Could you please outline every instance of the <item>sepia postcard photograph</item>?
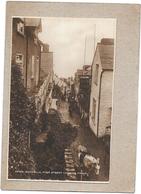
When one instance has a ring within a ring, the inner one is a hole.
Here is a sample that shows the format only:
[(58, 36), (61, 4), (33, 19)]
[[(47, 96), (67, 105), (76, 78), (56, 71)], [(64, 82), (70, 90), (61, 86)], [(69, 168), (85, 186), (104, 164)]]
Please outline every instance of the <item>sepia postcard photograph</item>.
[[(31, 185), (31, 190), (63, 190), (63, 185), (66, 184), (64, 190), (73, 191), (126, 191), (134, 191), (136, 126), (137, 96), (137, 81), (138, 77), (137, 70), (138, 67), (139, 9), (137, 5), (127, 6), (119, 5), (107, 5), (107, 12), (103, 4), (92, 4), (90, 11), (95, 14), (90, 15), (88, 12), (91, 4), (76, 4), (81, 9), (77, 10), (74, 3), (53, 3), (9, 2), (7, 5), (7, 35), (6, 50), (10, 49), (6, 53), (5, 81), (6, 94), (7, 98), (4, 114), (4, 122), (3, 143), (3, 152), (2, 169), (3, 175), (7, 181), (4, 188), (18, 189), (28, 189)], [(136, 36), (132, 33), (131, 22), (135, 28), (135, 32)], [(44, 184), (51, 184), (48, 189), (41, 186)], [(63, 14), (58, 14), (61, 7)], [(129, 17), (124, 14), (126, 9)], [(134, 87), (134, 93), (130, 93)], [(40, 188), (36, 186), (41, 183)], [(133, 51), (129, 50), (134, 46)], [(127, 118), (131, 119), (127, 123)], [(129, 177), (125, 182), (125, 177)], [(115, 13), (114, 9), (119, 10)], [(82, 13), (85, 9), (86, 14)], [(120, 186), (123, 182), (124, 186)]]
[(22, 18), (14, 17), (12, 20), (12, 54), (11, 77), (10, 114), (9, 145), (8, 178), (13, 179), (27, 179), (25, 178), (38, 179), (92, 181), (109, 181), (110, 152), (111, 121), (112, 109), (112, 93), (114, 62), (114, 45), (116, 20), (112, 19), (94, 19), (62, 18)]

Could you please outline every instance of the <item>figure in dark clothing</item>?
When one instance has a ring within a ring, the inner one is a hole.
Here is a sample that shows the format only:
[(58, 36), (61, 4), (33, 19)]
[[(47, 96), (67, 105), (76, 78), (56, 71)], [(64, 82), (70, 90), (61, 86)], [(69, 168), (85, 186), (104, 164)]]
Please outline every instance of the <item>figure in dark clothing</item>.
[(87, 152), (81, 152), (80, 155), (80, 168), (82, 169), (84, 166), (83, 162), (85, 155), (86, 157)]

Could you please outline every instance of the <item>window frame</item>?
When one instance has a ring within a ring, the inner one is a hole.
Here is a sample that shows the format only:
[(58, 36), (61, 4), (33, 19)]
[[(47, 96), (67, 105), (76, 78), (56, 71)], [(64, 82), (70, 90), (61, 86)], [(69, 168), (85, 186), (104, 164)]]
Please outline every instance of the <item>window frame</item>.
[[(24, 60), (24, 55), (21, 53), (16, 53), (15, 60), (16, 64), (19, 64), (21, 66), (23, 66)], [(20, 56), (22, 59), (21, 60), (16, 58)], [(21, 64), (22, 64), (23, 65), (21, 65)]]
[[(20, 22), (17, 23), (17, 31), (19, 34), (24, 36), (25, 30), (24, 23), (20, 21)], [(24, 30), (21, 30), (22, 29)]]

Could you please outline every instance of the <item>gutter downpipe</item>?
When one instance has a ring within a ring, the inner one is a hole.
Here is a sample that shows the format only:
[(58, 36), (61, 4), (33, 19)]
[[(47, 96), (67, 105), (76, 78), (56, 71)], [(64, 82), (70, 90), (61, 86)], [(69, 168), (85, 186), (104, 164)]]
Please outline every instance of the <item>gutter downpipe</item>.
[(99, 122), (100, 108), (100, 104), (101, 92), (101, 88), (102, 76), (104, 72), (104, 70), (102, 70), (100, 77), (100, 85), (99, 90), (98, 103), (98, 114), (97, 127), (97, 138), (100, 138), (98, 137), (99, 135)]
[(100, 86), (98, 100), (98, 115), (97, 128), (97, 138), (99, 135), (99, 122), (100, 110), (100, 106), (101, 92), (101, 86), (103, 73), (106, 71), (111, 71), (113, 70), (104, 69), (106, 70), (102, 70), (100, 77)]

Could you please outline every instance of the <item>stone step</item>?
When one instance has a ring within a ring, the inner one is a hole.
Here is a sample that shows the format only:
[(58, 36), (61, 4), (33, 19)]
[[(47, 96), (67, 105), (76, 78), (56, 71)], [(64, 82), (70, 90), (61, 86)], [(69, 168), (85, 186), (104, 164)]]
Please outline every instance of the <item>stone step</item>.
[(65, 155), (65, 159), (72, 159), (72, 155)]
[(76, 180), (76, 173), (73, 172), (69, 173), (71, 172), (67, 173), (67, 179), (70, 180)]
[(66, 163), (66, 167), (69, 168), (74, 168), (74, 164), (70, 164)]
[(71, 149), (67, 148), (66, 147), (65, 151), (70, 151), (71, 153)]
[(63, 154), (68, 155), (72, 155), (72, 153), (70, 152), (66, 152)]
[(67, 176), (76, 176), (76, 172), (72, 172), (74, 171), (70, 172), (66, 172)]
[(65, 163), (72, 164), (75, 162), (71, 159), (67, 159), (65, 162)]
[(76, 180), (77, 179), (76, 176), (76, 171), (74, 165), (74, 163), (72, 155), (71, 149), (67, 148), (64, 150), (65, 165), (66, 165), (65, 169), (66, 173), (66, 178), (69, 180)]
[(68, 175), (68, 179), (71, 180), (76, 180), (76, 175)]
[(65, 168), (66, 172), (75, 172), (75, 169), (73, 168)]
[(73, 160), (69, 161), (69, 160), (64, 163), (67, 165), (74, 165), (74, 161)]

